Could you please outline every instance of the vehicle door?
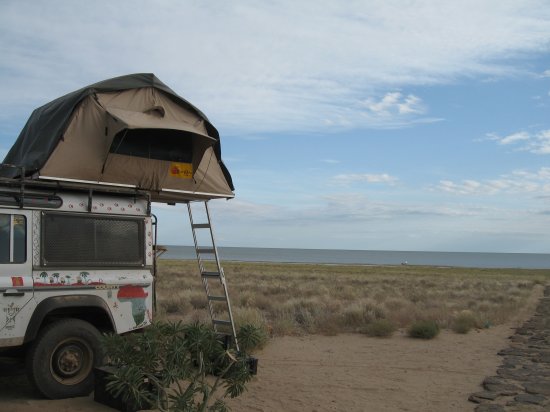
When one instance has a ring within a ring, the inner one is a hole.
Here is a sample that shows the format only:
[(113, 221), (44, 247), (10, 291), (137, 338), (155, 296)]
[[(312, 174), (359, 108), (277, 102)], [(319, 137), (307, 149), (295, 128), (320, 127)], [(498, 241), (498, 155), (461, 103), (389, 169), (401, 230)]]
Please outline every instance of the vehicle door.
[(30, 303), (33, 296), (32, 261), (32, 212), (19, 209), (0, 208), (0, 342), (15, 338), (20, 338), (23, 333), (29, 319), (18, 327), (18, 320), (33, 309), (29, 307), (34, 304), (34, 300)]

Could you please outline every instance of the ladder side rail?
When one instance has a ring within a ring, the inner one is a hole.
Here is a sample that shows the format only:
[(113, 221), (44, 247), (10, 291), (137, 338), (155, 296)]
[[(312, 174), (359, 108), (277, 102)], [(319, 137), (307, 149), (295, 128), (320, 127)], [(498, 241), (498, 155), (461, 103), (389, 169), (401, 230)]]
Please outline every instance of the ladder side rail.
[(191, 226), (195, 249), (197, 253), (196, 254), (199, 266), (200, 273), (204, 272), (204, 266), (201, 259), (200, 255), (197, 251), (199, 250), (199, 247), (197, 238), (194, 226), (194, 222), (192, 212), (191, 205), (188, 201), (187, 205), (189, 216)]
[[(209, 296), (210, 292), (207, 278), (202, 275), (205, 271), (203, 262), (199, 252), (198, 253), (199, 247), (194, 225), (191, 205), (188, 201), (187, 206), (189, 215), (196, 254), (201, 280), (207, 296)], [(207, 299), (207, 304), (209, 312), (211, 319), (215, 319), (215, 314), (213, 306), (211, 301)], [(213, 324), (215, 332), (217, 332), (216, 324)]]
[(210, 228), (209, 228), (217, 267), (220, 275), (220, 281), (222, 285), (226, 299), (226, 301), (229, 319), (235, 345), (237, 352), (239, 352), (239, 348), (238, 343), (236, 330), (231, 307), (227, 285), (223, 269), (221, 265), (213, 231), (211, 218), (207, 201), (204, 201), (207, 219)]

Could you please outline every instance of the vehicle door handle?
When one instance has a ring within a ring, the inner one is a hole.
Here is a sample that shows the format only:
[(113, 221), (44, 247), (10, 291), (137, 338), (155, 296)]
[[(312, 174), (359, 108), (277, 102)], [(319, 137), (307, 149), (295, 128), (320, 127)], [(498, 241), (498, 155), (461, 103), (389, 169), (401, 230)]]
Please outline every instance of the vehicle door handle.
[(16, 289), (7, 289), (7, 290), (3, 292), (3, 296), (24, 296), (25, 294), (25, 292), (24, 291), (20, 291)]

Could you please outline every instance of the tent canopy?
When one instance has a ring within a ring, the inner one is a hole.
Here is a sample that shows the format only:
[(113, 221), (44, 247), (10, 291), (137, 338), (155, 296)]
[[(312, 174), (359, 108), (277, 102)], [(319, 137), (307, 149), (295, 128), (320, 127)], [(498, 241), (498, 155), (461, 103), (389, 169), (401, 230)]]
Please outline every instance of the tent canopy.
[[(152, 74), (133, 74), (99, 82), (63, 96), (35, 110), (3, 162), (25, 168), (25, 176), (35, 179), (79, 182), (98, 185), (117, 185), (149, 191), (155, 201), (182, 201), (234, 196), (231, 176), (221, 159), (220, 139), (218, 132), (201, 111), (170, 89)], [(6, 177), (18, 177), (13, 169), (2, 169), (0, 173)]]

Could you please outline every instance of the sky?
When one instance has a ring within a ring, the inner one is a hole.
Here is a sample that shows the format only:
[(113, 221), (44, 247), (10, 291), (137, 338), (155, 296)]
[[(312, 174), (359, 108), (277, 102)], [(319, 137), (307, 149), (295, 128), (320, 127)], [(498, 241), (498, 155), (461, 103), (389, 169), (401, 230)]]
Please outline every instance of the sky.
[[(473, 0), (255, 1), (28, 1), (0, 0), (0, 155), (5, 156), (33, 109), (69, 92), (98, 81), (130, 73), (151, 72), (180, 95), (201, 109), (220, 132), (223, 160), (231, 172), (236, 190), (234, 199), (211, 201), (216, 237), (220, 246), (341, 249), (550, 253), (550, 4), (546, 1)], [(192, 244), (186, 209), (182, 206), (155, 205), (161, 244)]]

